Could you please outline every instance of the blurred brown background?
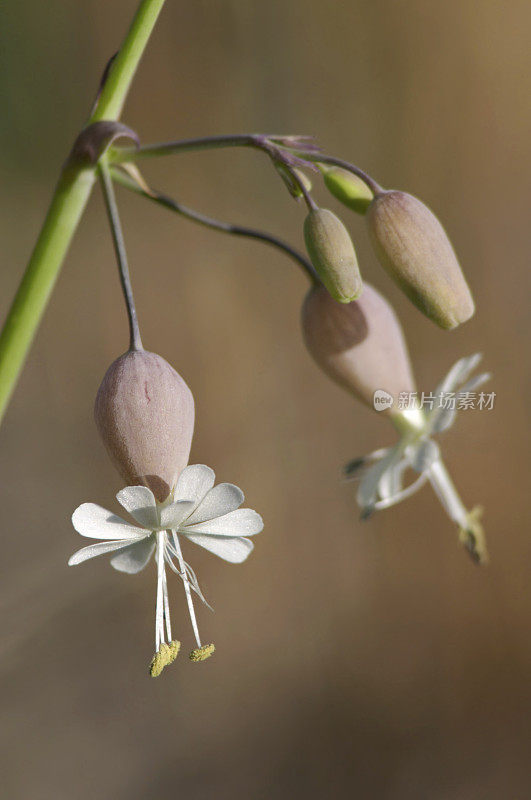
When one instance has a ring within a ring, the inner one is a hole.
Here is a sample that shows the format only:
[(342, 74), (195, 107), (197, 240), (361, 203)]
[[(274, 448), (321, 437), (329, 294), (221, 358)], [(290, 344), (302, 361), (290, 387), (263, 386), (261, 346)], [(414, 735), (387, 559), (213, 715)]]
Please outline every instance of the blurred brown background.
[[(217, 613), (199, 609), (203, 639), (217, 642), (217, 656), (199, 667), (182, 658), (156, 682), (145, 676), (153, 645), (155, 586), (153, 567), (136, 577), (118, 575), (102, 558), (69, 570), (65, 561), (83, 543), (70, 527), (69, 516), (78, 503), (91, 500), (113, 508), (120, 483), (99, 442), (92, 419), (93, 397), (108, 364), (127, 347), (127, 327), (99, 191), (94, 192), (0, 434), (1, 532), (0, 644), (2, 797), (19, 800), (190, 798), (323, 798), (335, 796), (403, 800), (518, 800), (531, 796), (530, 736), (531, 662), (527, 462), (529, 449), (525, 371), (528, 313), (530, 78), (528, 1), (390, 0), (323, 2), (168, 1), (130, 96), (124, 117), (145, 141), (257, 130), (315, 134), (327, 149), (364, 167), (385, 184), (416, 193), (439, 213), (454, 241), (478, 301), (477, 317), (454, 333), (443, 333), (411, 307), (382, 273), (370, 251), (363, 222), (344, 209), (366, 276), (391, 298), (403, 320), (420, 387), (430, 389), (458, 357), (482, 350), (498, 400), (494, 412), (463, 412), (442, 446), (466, 504), (483, 503), (492, 564), (477, 570), (456, 543), (456, 534), (430, 490), (362, 525), (358, 521), (353, 486), (339, 483), (339, 468), (347, 459), (393, 442), (393, 431), (375, 414), (356, 405), (319, 372), (303, 349), (297, 321), (306, 281), (289, 261), (266, 247), (205, 231), (122, 191), (119, 196), (145, 345), (167, 358), (185, 376), (197, 399), (197, 423), (191, 461), (212, 464), (219, 479), (237, 482), (267, 522), (251, 560), (237, 568), (195, 548), (190, 558)], [(61, 162), (86, 117), (103, 64), (118, 46), (136, 5), (135, 0), (48, 1), (4, 2), (0, 14), (1, 241), (0, 316), (4, 317), (39, 229)], [(210, 214), (268, 229), (300, 245), (304, 210), (292, 202), (263, 156), (242, 151), (181, 155), (145, 168), (154, 184)], [(193, 644), (182, 589), (175, 578), (170, 587), (174, 628), (187, 647)]]

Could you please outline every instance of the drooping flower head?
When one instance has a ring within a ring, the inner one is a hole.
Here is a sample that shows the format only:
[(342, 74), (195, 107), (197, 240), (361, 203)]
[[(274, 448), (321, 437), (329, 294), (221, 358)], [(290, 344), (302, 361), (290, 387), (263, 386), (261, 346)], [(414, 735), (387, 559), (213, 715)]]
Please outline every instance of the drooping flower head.
[[(387, 508), (412, 495), (426, 483), (430, 483), (449, 516), (459, 526), (460, 538), (474, 560), (481, 563), (488, 560), (483, 531), (479, 521), (479, 508), (468, 512), (460, 499), (443, 462), (438, 446), (431, 436), (448, 429), (454, 422), (457, 410), (456, 394), (467, 395), (474, 391), (489, 378), (489, 374), (472, 375), (482, 356), (475, 355), (457, 362), (433, 393), (426, 394), (431, 399), (426, 407), (418, 401), (407, 348), (400, 324), (391, 306), (374, 288), (365, 283), (361, 298), (349, 304), (337, 304), (323, 287), (315, 286), (306, 295), (302, 313), (302, 327), (306, 346), (317, 363), (329, 376), (366, 405), (389, 418), (399, 434), (399, 441), (392, 447), (378, 450), (366, 457), (354, 459), (345, 468), (346, 478), (360, 478), (357, 498), (363, 520), (367, 519), (374, 511)], [(418, 475), (408, 486), (403, 485), (409, 470)], [(386, 405), (378, 406), (374, 403), (382, 395)], [(405, 397), (413, 399), (406, 404), (402, 401)]]
[(240, 507), (245, 497), (238, 487), (228, 483), (214, 484), (215, 475), (212, 469), (204, 465), (187, 466), (194, 425), (194, 403), (192, 393), (180, 375), (160, 356), (140, 350), (132, 350), (117, 359), (107, 371), (97, 395), (95, 407), (96, 422), (110, 456), (123, 477), (131, 484), (117, 493), (117, 500), (133, 519), (134, 524), (93, 503), (86, 503), (77, 508), (72, 517), (73, 526), (82, 536), (103, 540), (81, 549), (70, 558), (69, 565), (75, 565), (99, 555), (112, 553), (111, 564), (118, 571), (134, 574), (143, 569), (154, 556), (157, 573), (155, 640), (155, 654), (150, 666), (150, 674), (155, 677), (177, 657), (181, 642), (172, 638), (166, 568), (176, 573), (182, 579), (197, 647), (190, 654), (191, 661), (203, 661), (213, 653), (214, 645), (201, 643), (192, 597), (193, 592), (207, 605), (194, 571), (184, 558), (181, 546), (182, 540), (198, 545), (231, 563), (243, 563), (254, 547), (249, 537), (261, 531), (264, 526), (261, 517), (251, 509)]

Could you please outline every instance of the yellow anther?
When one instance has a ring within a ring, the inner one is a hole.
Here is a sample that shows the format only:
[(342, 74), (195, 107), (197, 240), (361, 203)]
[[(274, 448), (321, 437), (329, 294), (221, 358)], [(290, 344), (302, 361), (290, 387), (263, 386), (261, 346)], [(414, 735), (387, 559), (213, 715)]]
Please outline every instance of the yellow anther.
[(212, 642), (211, 644), (205, 645), (199, 648), (192, 650), (189, 656), (190, 660), (194, 662), (198, 662), (203, 661), (210, 657), (214, 653), (215, 649), (215, 646)]
[(164, 643), (163, 643), (153, 657), (149, 669), (150, 675), (153, 677), (158, 677), (168, 662), (168, 646)]
[(459, 537), (460, 541), (465, 547), (474, 561), (479, 564), (486, 564), (488, 561), (488, 555), (484, 531), (480, 521), (483, 511), (482, 506), (477, 506), (468, 513), (465, 526), (460, 528)]
[(169, 657), (168, 664), (173, 662), (176, 658), (180, 650), (181, 645), (180, 641), (172, 640), (168, 646), (169, 653)]
[(173, 662), (179, 653), (180, 647), (180, 642), (175, 640), (170, 643), (171, 644), (162, 643), (159, 649), (155, 654), (150, 664), (149, 670), (151, 677), (158, 677), (166, 666)]

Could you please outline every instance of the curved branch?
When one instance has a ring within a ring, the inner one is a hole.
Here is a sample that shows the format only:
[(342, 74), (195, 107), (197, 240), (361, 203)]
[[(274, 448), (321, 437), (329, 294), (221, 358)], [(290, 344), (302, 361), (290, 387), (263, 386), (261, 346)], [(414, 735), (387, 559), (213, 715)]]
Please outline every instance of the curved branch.
[(134, 180), (120, 169), (112, 168), (112, 177), (124, 187), (129, 189), (205, 227), (225, 233), (262, 241), (281, 250), (295, 261), (305, 272), (312, 282), (321, 282), (311, 262), (299, 251), (287, 243), (271, 234), (260, 230), (218, 220), (205, 215), (178, 202), (171, 197), (147, 187), (143, 188)]

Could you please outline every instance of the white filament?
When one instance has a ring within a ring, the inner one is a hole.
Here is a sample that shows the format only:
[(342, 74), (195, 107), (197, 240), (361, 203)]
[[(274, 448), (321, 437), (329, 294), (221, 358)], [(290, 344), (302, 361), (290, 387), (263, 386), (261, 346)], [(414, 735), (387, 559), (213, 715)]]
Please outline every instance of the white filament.
[(193, 602), (190, 585), (185, 563), (183, 558), (179, 540), (176, 532), (171, 532), (173, 535), (173, 545), (178, 560), (185, 591), (191, 621), (198, 648), (202, 647), (200, 639)]
[(434, 460), (427, 471), (428, 477), (437, 496), (451, 519), (461, 528), (466, 528), (468, 523), (468, 516), (467, 511), (459, 496), (447, 470), (441, 458)]

